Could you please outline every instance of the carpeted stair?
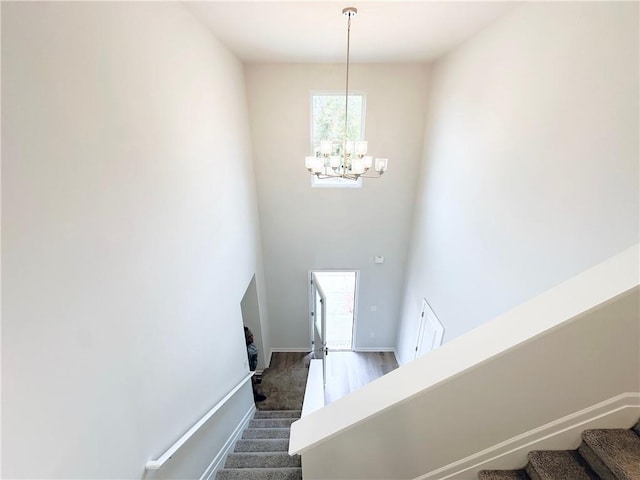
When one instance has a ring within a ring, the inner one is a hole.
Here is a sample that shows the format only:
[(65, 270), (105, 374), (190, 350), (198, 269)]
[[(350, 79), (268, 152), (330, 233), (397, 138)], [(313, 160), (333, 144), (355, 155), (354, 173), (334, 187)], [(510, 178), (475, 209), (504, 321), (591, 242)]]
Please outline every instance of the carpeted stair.
[(258, 410), (244, 432), (241, 439), (236, 442), (233, 453), (228, 455), (223, 469), (218, 471), (215, 480), (302, 480), (301, 461), (299, 455), (289, 456), (288, 451), (290, 425), (300, 418), (301, 411), (297, 410), (289, 411), (276, 411)]
[(521, 470), (486, 470), (479, 472), (479, 480), (640, 480), (640, 421), (631, 429), (612, 429), (590, 430), (584, 431), (582, 435), (582, 442), (577, 450), (557, 451), (534, 451), (529, 453), (527, 465)]

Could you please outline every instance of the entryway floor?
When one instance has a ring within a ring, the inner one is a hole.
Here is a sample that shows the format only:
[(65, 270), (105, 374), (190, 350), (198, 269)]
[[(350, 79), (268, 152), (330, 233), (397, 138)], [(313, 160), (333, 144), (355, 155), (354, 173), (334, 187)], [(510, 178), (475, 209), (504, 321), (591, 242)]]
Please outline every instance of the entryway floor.
[[(374, 352), (330, 351), (326, 359), (327, 371), (327, 382), (325, 388), (325, 406), (361, 387), (399, 367), (393, 352)], [(286, 389), (296, 390), (302, 386), (297, 381), (292, 383), (287, 379), (285, 371), (293, 372), (309, 368), (309, 362), (312, 357), (311, 353), (287, 352), (273, 352), (269, 370), (281, 373), (277, 375), (272, 375), (268, 383), (266, 379), (267, 373), (265, 373), (265, 382), (262, 386), (264, 394), (268, 397), (267, 402), (257, 404), (259, 409), (271, 409), (269, 397), (271, 394), (274, 400)], [(300, 395), (303, 395), (304, 388), (303, 386)], [(288, 397), (294, 392), (287, 392)], [(282, 385), (277, 383), (282, 380)]]
[(398, 363), (393, 352), (362, 352), (346, 351), (334, 352), (330, 351), (326, 359), (327, 367), (327, 379), (325, 389), (325, 406), (347, 394), (360, 388), (374, 380), (398, 368)]

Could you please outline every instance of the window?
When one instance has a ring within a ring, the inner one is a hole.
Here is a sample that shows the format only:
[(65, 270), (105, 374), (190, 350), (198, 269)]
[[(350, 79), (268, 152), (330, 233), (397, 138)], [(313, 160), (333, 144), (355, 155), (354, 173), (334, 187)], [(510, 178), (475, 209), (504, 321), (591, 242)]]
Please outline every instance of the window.
[[(329, 140), (335, 143), (336, 152), (341, 152), (341, 146), (345, 138), (345, 92), (334, 92), (312, 92), (311, 97), (311, 150), (314, 155), (319, 155), (320, 140)], [(360, 92), (349, 92), (348, 109), (347, 138), (352, 141), (365, 140), (365, 117), (366, 95)], [(313, 175), (312, 180), (312, 187), (350, 188), (359, 188), (362, 184), (361, 178), (356, 181), (339, 178), (320, 179)]]

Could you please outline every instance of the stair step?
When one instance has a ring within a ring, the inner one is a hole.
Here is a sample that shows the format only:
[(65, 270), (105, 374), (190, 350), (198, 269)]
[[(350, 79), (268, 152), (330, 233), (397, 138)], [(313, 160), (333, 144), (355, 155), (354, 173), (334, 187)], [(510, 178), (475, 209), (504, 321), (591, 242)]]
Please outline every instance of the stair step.
[(557, 451), (534, 451), (529, 453), (529, 462), (524, 470), (483, 470), (478, 472), (478, 479), (483, 480), (640, 480), (640, 420), (630, 429), (609, 429), (587, 430), (582, 433), (582, 442), (577, 450)]
[(524, 470), (484, 470), (479, 472), (479, 479), (482, 480), (531, 480)]
[(289, 428), (291, 424), (298, 419), (294, 419), (287, 418), (283, 419), (254, 419), (250, 420), (248, 427), (253, 429), (254, 428)]
[(299, 455), (290, 456), (287, 452), (277, 453), (253, 452), (251, 453), (232, 453), (228, 455), (225, 465), (225, 469), (229, 468), (240, 469), (270, 468), (301, 467), (301, 460)]
[(525, 469), (527, 473), (532, 480), (564, 480), (568, 479), (577, 480), (599, 480), (583, 459), (578, 454), (576, 451), (534, 451), (529, 453), (528, 457), (529, 461)]
[(256, 410), (254, 417), (256, 419), (281, 418), (292, 418), (299, 419), (301, 415), (301, 410)]
[(218, 471), (216, 475), (216, 480), (302, 480), (302, 468), (257, 468), (255, 469), (226, 469)]
[(578, 450), (591, 466), (596, 473), (604, 480), (636, 480), (640, 478), (640, 438), (633, 430), (619, 429), (602, 429), (600, 430), (588, 430), (582, 433), (583, 441)]
[(257, 429), (245, 429), (242, 435), (242, 439), (288, 439), (290, 434), (290, 428), (259, 428)]
[(279, 439), (274, 439), (270, 438), (268, 439), (246, 439), (238, 440), (235, 445), (234, 452), (284, 452), (288, 451), (289, 443), (289, 438)]

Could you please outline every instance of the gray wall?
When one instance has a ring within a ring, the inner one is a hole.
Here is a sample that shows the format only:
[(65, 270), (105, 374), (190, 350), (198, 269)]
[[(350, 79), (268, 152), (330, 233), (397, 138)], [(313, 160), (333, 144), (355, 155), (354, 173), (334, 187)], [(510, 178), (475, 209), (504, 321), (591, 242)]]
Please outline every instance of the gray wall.
[[(310, 92), (316, 90), (344, 90), (344, 65), (281, 64), (277, 65), (248, 65), (246, 72), (263, 245), (265, 253), (265, 273), (273, 348), (309, 348), (310, 324), (308, 317), (308, 270), (337, 269), (360, 270), (360, 294), (355, 347), (362, 349), (393, 348), (395, 344), (418, 165), (422, 148), (428, 68), (420, 65), (351, 65), (350, 89), (367, 92), (366, 138), (372, 155), (389, 158), (389, 171), (379, 180), (365, 180), (362, 189), (313, 189), (303, 158), (310, 153)], [(374, 255), (385, 255), (386, 264), (374, 265)]]
[[(246, 288), (255, 272), (258, 290), (262, 289), (261, 255), (242, 65), (179, 4), (134, 2), (2, 3), (2, 441), (2, 478), (142, 478), (146, 461), (160, 455), (248, 373), (240, 304)], [(253, 402), (249, 385), (158, 473), (162, 478), (199, 478)]]
[(639, 81), (638, 3), (530, 3), (517, 9), (435, 63), (432, 77), (425, 145), (405, 292), (402, 325), (397, 349), (402, 362), (412, 359), (422, 298), (426, 298), (446, 327), (446, 342), (635, 243), (639, 235)]

